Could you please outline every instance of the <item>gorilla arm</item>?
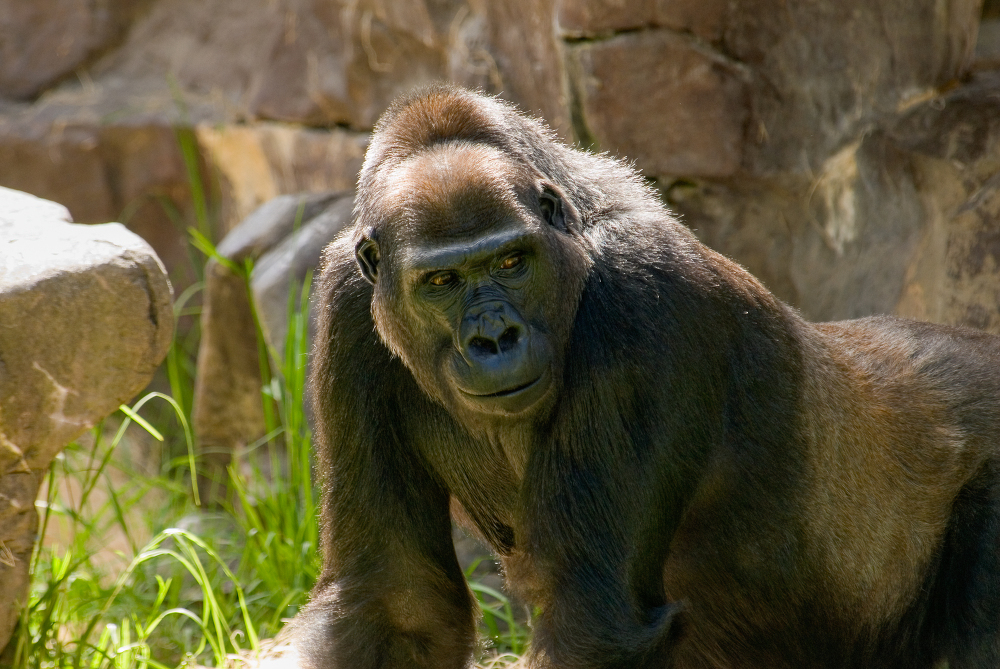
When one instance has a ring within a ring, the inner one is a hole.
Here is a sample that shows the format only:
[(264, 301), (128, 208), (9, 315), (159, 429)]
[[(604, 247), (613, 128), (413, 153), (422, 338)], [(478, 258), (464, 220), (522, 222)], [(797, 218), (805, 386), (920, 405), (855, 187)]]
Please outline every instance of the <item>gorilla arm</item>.
[(324, 569), (311, 602), (295, 622), (308, 666), (316, 668), (421, 667), (445, 668), (469, 666), (475, 641), (475, 608), (452, 546), (447, 490), (430, 472), (420, 456), (408, 447), (400, 412), (418, 409), (399, 404), (397, 392), (414, 384), (398, 359), (393, 359), (376, 334), (370, 312), (371, 286), (362, 279), (354, 264), (353, 249), (332, 247), (320, 294), (322, 304), (312, 378), (320, 471), (324, 473), (322, 542)]
[[(693, 385), (677, 374), (694, 366), (703, 380), (714, 377), (706, 365), (679, 365), (665, 345), (672, 331), (667, 307), (647, 311), (649, 295), (642, 286), (628, 286), (606, 264), (600, 276), (591, 279), (580, 305), (559, 413), (546, 444), (533, 449), (522, 491), (525, 531), (518, 539), (529, 589), (525, 596), (539, 604), (542, 613), (534, 624), (532, 666), (588, 668), (662, 666), (678, 630), (677, 605), (668, 601), (663, 584), (663, 567), (671, 536), (701, 464), (699, 443), (718, 432), (708, 424), (717, 398), (708, 393), (683, 392)], [(668, 403), (662, 400), (672, 388), (678, 391)], [(522, 564), (518, 554), (513, 561), (511, 572)], [(677, 458), (674, 448), (685, 448), (685, 455)], [(712, 347), (694, 348), (712, 354)]]
[[(525, 496), (534, 502), (525, 515), (541, 522), (526, 521), (524, 552), (530, 555), (531, 575), (526, 582), (543, 585), (540, 592), (525, 593), (539, 604), (541, 612), (534, 624), (532, 645), (533, 667), (559, 667), (590, 668), (662, 666), (676, 628), (673, 619), (676, 607), (665, 600), (662, 584), (662, 562), (653, 554), (634, 548), (639, 518), (633, 505), (643, 506), (627, 489), (641, 496), (650, 482), (636, 459), (630, 467), (621, 467), (624, 457), (615, 457), (615, 466), (609, 467), (589, 448), (579, 460), (570, 455), (572, 445), (554, 445), (553, 452), (537, 458), (529, 465), (527, 487), (536, 493)], [(545, 470), (555, 477), (544, 481), (534, 475)], [(625, 474), (639, 474), (627, 481)]]

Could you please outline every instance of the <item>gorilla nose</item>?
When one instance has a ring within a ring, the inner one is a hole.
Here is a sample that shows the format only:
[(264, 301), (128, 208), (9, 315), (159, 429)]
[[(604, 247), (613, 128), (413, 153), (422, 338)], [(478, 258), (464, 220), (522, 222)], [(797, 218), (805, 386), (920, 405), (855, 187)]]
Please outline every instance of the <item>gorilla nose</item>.
[(513, 351), (522, 338), (523, 326), (506, 318), (502, 314), (487, 312), (476, 318), (473, 327), (468, 328), (463, 344), (463, 348), (470, 362), (476, 361), (481, 363), (496, 357)]
[(498, 337), (494, 337), (474, 336), (468, 343), (467, 348), (473, 357), (480, 358), (499, 355), (512, 349), (516, 344), (520, 337), (518, 328), (512, 327), (507, 329)]

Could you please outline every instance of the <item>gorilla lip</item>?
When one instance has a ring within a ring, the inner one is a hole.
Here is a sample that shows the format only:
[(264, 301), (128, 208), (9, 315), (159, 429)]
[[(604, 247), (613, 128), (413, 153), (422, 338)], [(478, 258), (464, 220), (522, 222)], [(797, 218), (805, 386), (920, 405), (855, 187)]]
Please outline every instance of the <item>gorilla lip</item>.
[(478, 394), (459, 389), (466, 398), (477, 406), (477, 410), (488, 413), (513, 414), (520, 413), (537, 404), (540, 399), (545, 396), (550, 384), (545, 380), (549, 377), (548, 369), (532, 381), (492, 393)]
[(533, 380), (509, 389), (499, 391), (492, 393), (483, 394), (465, 393), (474, 397), (484, 398), (501, 397), (507, 397), (512, 396), (525, 390), (536, 384), (543, 377), (541, 375)]

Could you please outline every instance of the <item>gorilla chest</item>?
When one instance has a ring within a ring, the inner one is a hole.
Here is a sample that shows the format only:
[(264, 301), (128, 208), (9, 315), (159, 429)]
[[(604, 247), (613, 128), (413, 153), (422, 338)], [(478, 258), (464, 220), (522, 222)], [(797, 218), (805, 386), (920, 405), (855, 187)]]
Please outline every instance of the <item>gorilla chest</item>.
[(520, 435), (502, 434), (480, 435), (478, 438), (457, 431), (439, 431), (433, 438), (421, 440), (420, 449), (428, 463), (458, 503), (458, 509), (453, 502), (452, 513), (455, 520), (480, 533), (500, 554), (509, 551), (513, 544), (513, 529), (516, 523), (519, 492), (527, 457)]

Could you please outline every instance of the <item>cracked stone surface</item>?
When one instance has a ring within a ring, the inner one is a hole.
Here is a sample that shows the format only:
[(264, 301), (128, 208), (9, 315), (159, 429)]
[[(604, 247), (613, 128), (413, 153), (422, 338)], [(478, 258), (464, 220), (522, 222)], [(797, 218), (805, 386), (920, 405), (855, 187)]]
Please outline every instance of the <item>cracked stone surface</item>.
[(164, 268), (148, 244), (119, 224), (74, 225), (66, 207), (17, 191), (0, 187), (0, 585), (0, 649), (8, 642), (28, 586), (28, 565), (38, 530), (34, 504), (42, 476), (54, 457), (69, 442), (144, 388), (169, 348), (173, 328), (172, 297)]

